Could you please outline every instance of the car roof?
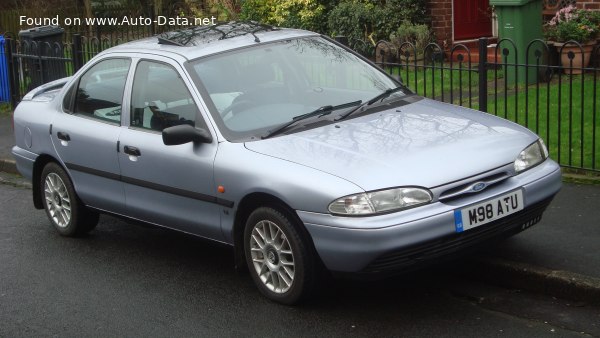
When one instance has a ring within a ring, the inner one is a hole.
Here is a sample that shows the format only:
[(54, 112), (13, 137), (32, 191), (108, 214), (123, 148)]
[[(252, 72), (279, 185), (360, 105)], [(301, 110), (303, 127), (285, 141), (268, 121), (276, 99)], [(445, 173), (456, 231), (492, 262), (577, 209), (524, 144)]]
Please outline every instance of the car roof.
[(107, 49), (103, 53), (128, 52), (149, 53), (168, 56), (169, 55), (176, 54), (188, 60), (243, 47), (280, 40), (319, 35), (313, 32), (303, 30), (273, 27), (250, 22), (231, 22), (208, 26), (191, 27), (176, 31), (164, 33), (159, 35), (129, 42)]

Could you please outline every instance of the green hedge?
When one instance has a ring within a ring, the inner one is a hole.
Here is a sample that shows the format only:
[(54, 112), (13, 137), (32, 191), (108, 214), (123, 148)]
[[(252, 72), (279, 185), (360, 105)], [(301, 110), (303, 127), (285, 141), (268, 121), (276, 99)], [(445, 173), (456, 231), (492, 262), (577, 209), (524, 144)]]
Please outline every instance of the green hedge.
[(240, 15), (240, 19), (245, 20), (252, 20), (277, 26), (293, 28), (298, 28), (322, 32), (324, 28), (325, 16), (326, 13), (325, 6), (316, 0), (247, 0), (242, 3)]
[(416, 24), (428, 23), (427, 6), (427, 0), (389, 0), (385, 1), (361, 0), (246, 0), (242, 2), (240, 16), (241, 20), (253, 20), (278, 26), (307, 29), (334, 36), (339, 35), (347, 36), (351, 43), (358, 40), (369, 41), (373, 44), (382, 39), (388, 40), (401, 24), (406, 21)]

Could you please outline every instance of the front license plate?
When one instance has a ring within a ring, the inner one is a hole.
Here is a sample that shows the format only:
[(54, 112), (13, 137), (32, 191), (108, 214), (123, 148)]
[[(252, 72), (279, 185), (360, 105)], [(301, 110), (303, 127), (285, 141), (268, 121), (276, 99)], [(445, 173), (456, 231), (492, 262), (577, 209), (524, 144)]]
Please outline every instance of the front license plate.
[(517, 190), (486, 201), (460, 209), (454, 211), (456, 232), (462, 232), (488, 223), (522, 210), (524, 206), (522, 190)]

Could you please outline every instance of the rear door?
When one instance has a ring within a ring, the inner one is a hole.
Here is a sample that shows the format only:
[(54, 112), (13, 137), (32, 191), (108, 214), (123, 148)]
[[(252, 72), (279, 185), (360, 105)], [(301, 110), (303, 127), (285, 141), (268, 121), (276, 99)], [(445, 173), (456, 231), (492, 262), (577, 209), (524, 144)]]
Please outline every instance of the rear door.
[(210, 144), (190, 143), (173, 146), (164, 145), (162, 139), (162, 130), (170, 126), (181, 124), (187, 124), (200, 128), (208, 129), (189, 88), (191, 83), (177, 63), (167, 58), (158, 58), (151, 60), (141, 60), (137, 63), (132, 86), (129, 122), (129, 128), (124, 129), (120, 137), (120, 145), (119, 160), (126, 197), (127, 215), (145, 221), (167, 226), (212, 239), (222, 240), (223, 236), (220, 227), (220, 213), (223, 207), (216, 198), (216, 189), (213, 176), (213, 164), (218, 145), (216, 139)]
[(124, 192), (120, 176), (120, 171), (117, 153), (117, 146), (120, 133), (121, 113), (125, 86), (131, 63), (129, 58), (109, 58), (100, 61), (90, 67), (72, 86), (63, 101), (64, 112), (57, 114), (52, 123), (51, 139), (60, 158), (69, 171), (78, 195), (85, 204), (112, 212), (121, 213), (124, 207)]

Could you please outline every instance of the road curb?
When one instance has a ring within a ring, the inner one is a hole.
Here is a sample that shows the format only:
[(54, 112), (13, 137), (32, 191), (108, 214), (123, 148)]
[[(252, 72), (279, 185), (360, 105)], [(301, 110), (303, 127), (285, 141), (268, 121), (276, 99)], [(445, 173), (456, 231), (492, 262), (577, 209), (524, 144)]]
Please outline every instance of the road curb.
[(471, 261), (469, 267), (463, 272), (474, 278), (482, 279), (487, 282), (513, 288), (522, 289), (534, 292), (571, 300), (600, 304), (600, 278), (591, 277), (571, 272), (559, 270), (553, 270), (520, 262), (516, 262), (498, 258), (482, 258)]
[(580, 169), (568, 168), (562, 167), (561, 169), (563, 181), (566, 182), (578, 184), (600, 185), (600, 174), (596, 172), (597, 173), (593, 173), (585, 170)]
[(0, 171), (0, 184), (5, 184), (10, 185), (16, 187), (28, 189), (32, 189), (32, 187), (31, 182), (30, 182), (19, 175), (17, 175), (10, 173)]
[(587, 175), (583, 175), (568, 173), (564, 173), (563, 171), (563, 182), (575, 183), (576, 184), (598, 185), (600, 185), (600, 176), (595, 175), (593, 176)]
[(0, 158), (0, 172), (5, 172), (15, 174), (20, 174), (17, 170), (15, 161), (11, 159), (6, 159), (2, 158), (1, 160)]

